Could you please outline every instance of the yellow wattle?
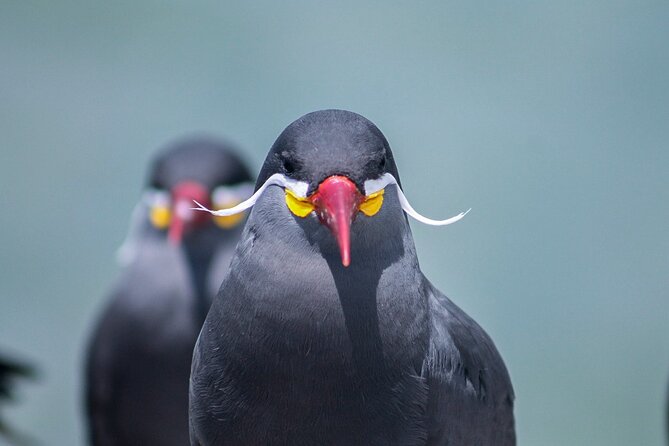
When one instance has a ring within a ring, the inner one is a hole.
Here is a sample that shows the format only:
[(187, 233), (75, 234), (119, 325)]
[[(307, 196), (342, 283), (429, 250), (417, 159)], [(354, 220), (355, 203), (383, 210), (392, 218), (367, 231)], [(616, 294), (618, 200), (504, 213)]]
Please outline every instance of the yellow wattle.
[(297, 216), (303, 218), (310, 214), (314, 209), (314, 205), (307, 199), (296, 196), (293, 192), (288, 189), (285, 189), (285, 198), (287, 206), (292, 213)]
[(168, 207), (164, 206), (156, 206), (151, 208), (150, 213), (150, 220), (153, 226), (159, 229), (166, 229), (169, 225), (171, 221), (171, 211)]
[(368, 195), (360, 206), (359, 210), (364, 214), (369, 217), (373, 216), (381, 209), (383, 202), (384, 188), (379, 191)]

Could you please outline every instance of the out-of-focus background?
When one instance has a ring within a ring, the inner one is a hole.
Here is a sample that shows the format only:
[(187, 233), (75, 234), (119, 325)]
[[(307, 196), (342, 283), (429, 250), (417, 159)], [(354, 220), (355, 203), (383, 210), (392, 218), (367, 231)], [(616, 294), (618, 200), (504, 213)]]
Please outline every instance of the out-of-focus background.
[(439, 219), (473, 207), (464, 221), (444, 229), (413, 225), (420, 260), (426, 275), (491, 333), (508, 366), (516, 389), (519, 445), (661, 445), (663, 434), (663, 399), (669, 372), (669, 3), (663, 0), (454, 2), (264, 1), (245, 2), (127, 1), (4, 1), (0, 10), (0, 349), (37, 362), (43, 373), (39, 383), (22, 386), (20, 403), (9, 414), (12, 421), (47, 445), (83, 445), (80, 407), (82, 351), (90, 328), (118, 271), (113, 255), (123, 238), (152, 153), (166, 142), (194, 131), (226, 136), (240, 145), (256, 173), (276, 135), (299, 115), (321, 108), (345, 108), (365, 115), (382, 129), (395, 151), (406, 193), (420, 212)]

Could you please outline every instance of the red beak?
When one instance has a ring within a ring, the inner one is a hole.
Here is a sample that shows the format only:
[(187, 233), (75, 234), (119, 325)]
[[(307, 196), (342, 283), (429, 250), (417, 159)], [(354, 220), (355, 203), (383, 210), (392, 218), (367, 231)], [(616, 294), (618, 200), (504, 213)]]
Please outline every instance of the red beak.
[(347, 268), (350, 264), (350, 227), (364, 198), (352, 181), (344, 176), (330, 176), (321, 183), (311, 199), (321, 223), (327, 226), (336, 238), (340, 251), (343, 266)]
[(206, 206), (210, 205), (209, 193), (205, 187), (198, 183), (190, 181), (184, 181), (176, 185), (172, 190), (172, 200), (173, 204), (172, 213), (173, 214), (168, 233), (168, 238), (171, 243), (175, 245), (179, 245), (183, 238), (184, 234), (208, 219), (208, 216), (203, 213), (197, 212), (192, 209), (194, 199)]

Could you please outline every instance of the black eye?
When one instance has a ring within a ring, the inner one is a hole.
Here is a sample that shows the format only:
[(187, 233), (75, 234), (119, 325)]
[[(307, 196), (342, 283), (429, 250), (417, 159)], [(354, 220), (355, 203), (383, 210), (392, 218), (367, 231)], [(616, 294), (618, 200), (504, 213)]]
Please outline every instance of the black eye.
[(292, 174), (295, 170), (295, 165), (291, 160), (284, 158), (283, 161), (283, 168), (286, 174)]
[(378, 166), (379, 170), (384, 170), (386, 165), (386, 160), (385, 156), (378, 162)]

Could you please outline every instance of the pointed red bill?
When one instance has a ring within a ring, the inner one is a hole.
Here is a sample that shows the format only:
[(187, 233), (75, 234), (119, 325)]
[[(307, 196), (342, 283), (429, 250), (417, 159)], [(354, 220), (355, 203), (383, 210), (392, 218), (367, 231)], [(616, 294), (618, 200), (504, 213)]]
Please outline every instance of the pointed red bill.
[(208, 216), (202, 213), (195, 212), (192, 208), (193, 199), (208, 206), (210, 202), (209, 194), (206, 188), (202, 185), (198, 183), (190, 181), (185, 181), (177, 184), (172, 190), (173, 216), (168, 232), (168, 238), (171, 243), (178, 246), (181, 242), (185, 233), (189, 231), (195, 226), (202, 223), (207, 220)]
[(333, 234), (338, 244), (343, 266), (348, 267), (351, 261), (350, 250), (350, 227), (364, 198), (354, 183), (345, 176), (331, 176), (322, 182), (316, 192), (311, 199), (321, 223), (327, 226)]

